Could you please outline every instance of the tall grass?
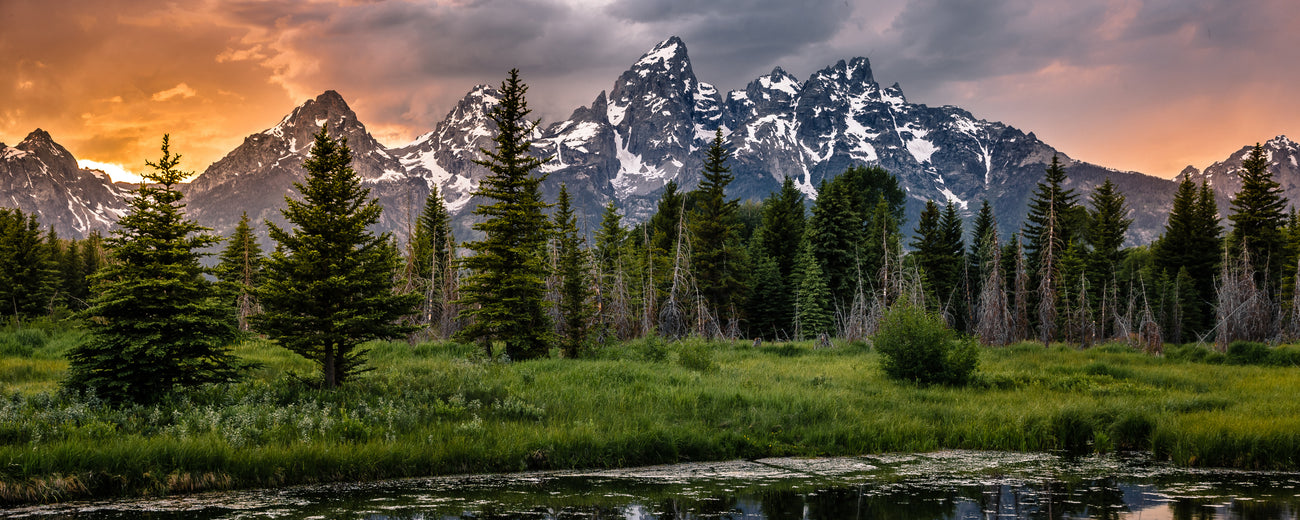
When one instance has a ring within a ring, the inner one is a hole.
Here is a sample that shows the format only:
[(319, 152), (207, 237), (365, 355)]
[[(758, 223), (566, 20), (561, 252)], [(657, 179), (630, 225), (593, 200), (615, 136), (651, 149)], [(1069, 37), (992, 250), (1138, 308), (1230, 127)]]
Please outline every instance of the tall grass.
[[(64, 365), (60, 353), (80, 339), (76, 331), (48, 331), (45, 345), (0, 357), (0, 399), (0, 501), (41, 501), (81, 496), (156, 493), (437, 474), (549, 468), (607, 467), (744, 457), (838, 455), (958, 448), (1076, 452), (1146, 450), (1181, 464), (1294, 469), (1300, 465), (1300, 401), (1288, 397), (1300, 380), (1295, 367), (1213, 364), (1147, 356), (1115, 344), (1084, 351), (1025, 343), (981, 351), (980, 368), (967, 387), (920, 387), (884, 378), (877, 355), (860, 345), (814, 350), (811, 342), (751, 347), (746, 343), (673, 342), (650, 338), (611, 345), (586, 359), (547, 359), (507, 364), (481, 359), (478, 348), (452, 343), (379, 342), (368, 345), (371, 371), (343, 389), (323, 392), (291, 374), (310, 375), (309, 361), (258, 339), (239, 343), (235, 352), (260, 366), (241, 382), (185, 390), (155, 405), (113, 409), (93, 396), (57, 392)], [(17, 332), (0, 330), (0, 343)]]

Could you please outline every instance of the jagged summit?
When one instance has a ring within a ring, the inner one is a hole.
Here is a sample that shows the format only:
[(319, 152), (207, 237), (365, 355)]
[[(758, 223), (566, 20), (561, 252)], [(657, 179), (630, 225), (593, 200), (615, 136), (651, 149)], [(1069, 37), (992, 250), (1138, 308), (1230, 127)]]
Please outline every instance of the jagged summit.
[(19, 146), (22, 146), (22, 143), (35, 142), (45, 142), (57, 145), (48, 132), (40, 128), (37, 128), (27, 135)]

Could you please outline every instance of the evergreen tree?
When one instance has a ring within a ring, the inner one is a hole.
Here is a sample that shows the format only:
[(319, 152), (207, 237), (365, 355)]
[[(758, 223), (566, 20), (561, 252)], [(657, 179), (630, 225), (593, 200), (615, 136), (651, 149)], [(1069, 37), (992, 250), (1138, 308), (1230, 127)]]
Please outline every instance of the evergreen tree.
[(1235, 225), (1229, 239), (1234, 248), (1244, 245), (1248, 252), (1257, 277), (1268, 276), (1270, 285), (1275, 285), (1288, 270), (1281, 263), (1285, 258), (1282, 228), (1285, 223), (1285, 202), (1279, 182), (1274, 181), (1268, 167), (1268, 160), (1261, 145), (1257, 143), (1242, 163), (1242, 187), (1231, 201), (1233, 214), (1228, 217)]
[(853, 208), (852, 186), (848, 183), (823, 182), (806, 228), (806, 236), (811, 248), (813, 257), (819, 264), (819, 269), (832, 298), (826, 303), (833, 313), (835, 309), (847, 309), (857, 288), (860, 254), (859, 248), (863, 240), (862, 234), (867, 230), (863, 225), (863, 219)]
[(981, 202), (981, 207), (975, 218), (972, 232), (970, 249), (968, 253), (970, 263), (979, 267), (979, 271), (982, 276), (987, 274), (989, 268), (987, 264), (994, 257), (993, 244), (998, 243), (997, 236), (996, 221), (991, 204), (986, 199)]
[(1091, 250), (1088, 256), (1088, 275), (1091, 285), (1098, 288), (1115, 277), (1115, 271), (1121, 259), (1123, 246), (1127, 232), (1133, 220), (1127, 216), (1129, 212), (1126, 202), (1126, 198), (1108, 178), (1090, 197), (1092, 207), (1089, 213), (1089, 225), (1086, 241)]
[(940, 226), (941, 215), (937, 204), (933, 200), (928, 200), (919, 216), (914, 236), (914, 240), (910, 245), (916, 251), (912, 254), (922, 271), (926, 290), (936, 302), (942, 297), (934, 291), (936, 287), (942, 285), (947, 268), (944, 264), (947, 260), (944, 254)]
[(1052, 163), (1046, 170), (1044, 179), (1039, 182), (1029, 203), (1025, 226), (1022, 233), (1027, 251), (1027, 260), (1030, 271), (1040, 271), (1040, 257), (1048, 245), (1048, 229), (1053, 230), (1050, 235), (1055, 242), (1050, 245), (1058, 256), (1067, 243), (1077, 236), (1077, 222), (1071, 222), (1070, 218), (1076, 207), (1077, 193), (1062, 187), (1067, 178), (1066, 173), (1057, 156), (1053, 156)]
[(787, 339), (791, 337), (790, 330), (794, 313), (794, 303), (791, 292), (787, 288), (785, 279), (781, 276), (779, 262), (768, 253), (763, 236), (759, 234), (751, 243), (750, 257), (754, 270), (752, 274), (748, 302), (745, 309), (748, 318), (751, 335), (771, 339)]
[(1206, 303), (1214, 298), (1215, 292), (1214, 280), (1219, 270), (1220, 253), (1223, 249), (1221, 236), (1222, 232), (1213, 193), (1205, 182), (1199, 189), (1191, 179), (1184, 179), (1177, 189), (1163, 235), (1152, 245), (1152, 260), (1155, 270), (1177, 277), (1179, 271), (1185, 269), (1193, 284), (1192, 290), (1179, 300), (1183, 307), (1180, 335), (1184, 337), (1198, 336), (1207, 330), (1212, 320), (1211, 307)]
[(720, 324), (734, 317), (732, 311), (742, 303), (743, 275), (743, 254), (739, 242), (739, 225), (737, 219), (738, 200), (726, 198), (725, 188), (734, 178), (727, 164), (730, 153), (724, 146), (721, 130), (719, 128), (705, 156), (702, 179), (695, 193), (697, 205), (691, 212), (688, 224), (692, 242), (692, 254), (691, 263), (699, 291), (706, 307), (717, 316)]
[(776, 261), (782, 279), (788, 279), (794, 271), (798, 254), (798, 246), (803, 238), (806, 219), (803, 193), (799, 191), (791, 179), (786, 177), (779, 192), (771, 194), (764, 203), (763, 208), (761, 234), (766, 253)]
[(0, 315), (9, 315), (19, 318), (49, 314), (51, 302), (59, 288), (57, 266), (50, 257), (50, 249), (45, 243), (36, 215), (26, 215), (19, 209), (0, 208)]
[[(415, 286), (422, 288), (423, 300), (421, 307), (421, 321), (427, 326), (445, 328), (449, 324), (449, 301), (452, 295), (455, 270), (453, 266), (455, 255), (455, 238), (452, 230), (450, 217), (438, 188), (434, 186), (427, 197), (413, 235), (411, 251), (415, 277), (420, 281)], [(440, 330), (440, 337), (445, 337), (449, 330)]]
[(796, 327), (802, 338), (812, 338), (824, 333), (830, 335), (834, 326), (834, 310), (831, 306), (831, 296), (819, 263), (816, 259), (811, 243), (805, 240), (800, 250), (799, 264), (799, 289), (796, 296)]
[(935, 294), (940, 297), (947, 315), (951, 317), (954, 330), (966, 330), (967, 312), (970, 305), (968, 299), (964, 258), (965, 248), (963, 222), (953, 202), (949, 201), (945, 206), (939, 225), (941, 253), (946, 260), (943, 276), (944, 280), (941, 286), (935, 288)]
[(679, 232), (684, 225), (683, 216), (685, 197), (679, 190), (675, 181), (669, 181), (665, 186), (657, 205), (657, 210), (648, 222), (649, 248), (651, 260), (650, 268), (655, 278), (652, 282), (656, 291), (655, 298), (657, 302), (667, 298), (672, 281), (674, 258)]
[(261, 248), (257, 241), (245, 211), (240, 221), (219, 257), (219, 261), (214, 271), (215, 276), (223, 285), (226, 300), (236, 309), (240, 331), (248, 331), (248, 317), (257, 312), (255, 293), (262, 280), (262, 266), (263, 258)]
[(578, 230), (567, 187), (562, 183), (559, 193), (556, 212), (554, 216), (556, 233), (555, 239), (558, 261), (557, 271), (560, 278), (559, 307), (561, 319), (561, 347), (566, 357), (577, 358), (587, 340), (589, 329), (588, 323), (592, 315), (590, 267), (585, 247), (585, 239)]
[(537, 125), (527, 119), (526, 86), (518, 79), (518, 69), (512, 69), (500, 88), (501, 100), (488, 115), (498, 128), (495, 150), (483, 150), (488, 159), (478, 162), (492, 172), (480, 184), (475, 195), (494, 201), (476, 208), (473, 213), (486, 219), (473, 227), (484, 234), (483, 240), (465, 244), (474, 253), (462, 261), (470, 273), (461, 287), (461, 316), (472, 321), (456, 335), (460, 341), (480, 341), (490, 355), (492, 341), (503, 341), (506, 355), (513, 360), (531, 359), (547, 355), (551, 341), (551, 327), (544, 308), (545, 280), (549, 268), (544, 249), (551, 230), (543, 211), (549, 206), (541, 199), (540, 184), (545, 176), (531, 174), (550, 158), (531, 157), (529, 137)]
[(231, 380), (239, 367), (228, 346), (237, 334), (235, 315), (218, 297), (211, 284), (204, 279), (200, 250), (218, 243), (218, 239), (184, 215), (183, 195), (176, 187), (189, 174), (177, 169), (181, 156), (170, 153), (168, 136), (163, 136), (161, 160), (145, 163), (152, 168), (127, 203), (130, 207), (107, 242), (115, 261), (96, 275), (100, 291), (84, 314), (90, 339), (68, 353), (69, 375), (65, 385), (79, 389), (92, 389), (100, 396), (114, 403), (155, 401), (176, 388)]
[(451, 227), (451, 219), (437, 186), (433, 186), (425, 201), (421, 215), (417, 223), (412, 241), (412, 254), (414, 258), (415, 275), (436, 287), (440, 286), (448, 263), (452, 260), (455, 240)]
[(284, 229), (269, 221), (265, 223), (277, 247), (264, 264), (264, 281), (256, 295), (265, 311), (250, 318), (254, 329), (319, 366), (324, 387), (335, 388), (365, 370), (365, 351), (359, 347), (367, 341), (402, 337), (412, 330), (396, 320), (411, 313), (419, 295), (394, 293), (393, 286), (401, 260), (389, 233), (376, 235), (367, 228), (380, 220), (382, 209), (351, 167), (352, 156), (345, 139), (332, 139), (323, 125), (303, 166), (307, 173), (304, 183), (295, 183), (302, 200), (286, 196), (282, 215), (292, 228)]

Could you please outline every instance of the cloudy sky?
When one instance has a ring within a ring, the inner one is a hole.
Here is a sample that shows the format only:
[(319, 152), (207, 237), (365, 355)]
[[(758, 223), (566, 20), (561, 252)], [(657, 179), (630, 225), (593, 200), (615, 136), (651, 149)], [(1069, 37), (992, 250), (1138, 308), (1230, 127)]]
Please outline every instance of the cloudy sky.
[(655, 0), (323, 0), (306, 1), (212, 0), (167, 2), (138, 0), (0, 0), (0, 141), (13, 146), (34, 128), (44, 128), (79, 158), (138, 169), (156, 155), (161, 136), (168, 132), (187, 169), (201, 171), (252, 134), (272, 126), (295, 106), (329, 88), (339, 91), (382, 143), (399, 145), (430, 129), (477, 83), (499, 83), (512, 66), (530, 86), (529, 103), (546, 122), (565, 118), (573, 108), (589, 103), (645, 51), (672, 34), (685, 39), (697, 77), (724, 90), (739, 88), (778, 64), (801, 79), (839, 59), (868, 56), (878, 83), (900, 83), (912, 103), (959, 105), (984, 119), (1001, 121), (1031, 132), (1076, 159), (1170, 178), (1189, 163), (1202, 168), (1243, 146), (1283, 133), (1300, 140), (1300, 3), (1293, 0)]

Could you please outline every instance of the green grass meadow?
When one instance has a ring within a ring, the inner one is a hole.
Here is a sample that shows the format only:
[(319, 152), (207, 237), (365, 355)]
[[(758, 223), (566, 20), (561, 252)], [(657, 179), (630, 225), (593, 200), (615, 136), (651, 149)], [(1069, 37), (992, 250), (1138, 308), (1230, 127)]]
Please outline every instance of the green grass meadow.
[(484, 359), (475, 347), (450, 343), (371, 343), (369, 372), (339, 391), (322, 391), (303, 381), (315, 374), (310, 362), (263, 340), (249, 339), (235, 347), (239, 356), (260, 365), (238, 383), (185, 390), (155, 405), (113, 408), (92, 397), (61, 394), (58, 383), (67, 367), (62, 354), (85, 337), (80, 330), (57, 326), (0, 329), (0, 501), (14, 503), (415, 476), (542, 469), (610, 467), (771, 456), (820, 456), (927, 451), (950, 448), (1085, 453), (1140, 449), (1182, 465), (1274, 469), (1300, 469), (1300, 376), (1295, 347), (1274, 348), (1268, 363), (1247, 365), (1191, 347), (1173, 347), (1165, 357), (1151, 357), (1114, 344), (1086, 350), (1028, 344), (981, 350), (978, 373), (969, 387), (921, 387), (885, 379), (876, 353), (860, 342), (814, 351), (812, 342), (751, 346), (746, 342), (637, 340), (610, 346), (584, 359), (549, 359), (505, 364)]

